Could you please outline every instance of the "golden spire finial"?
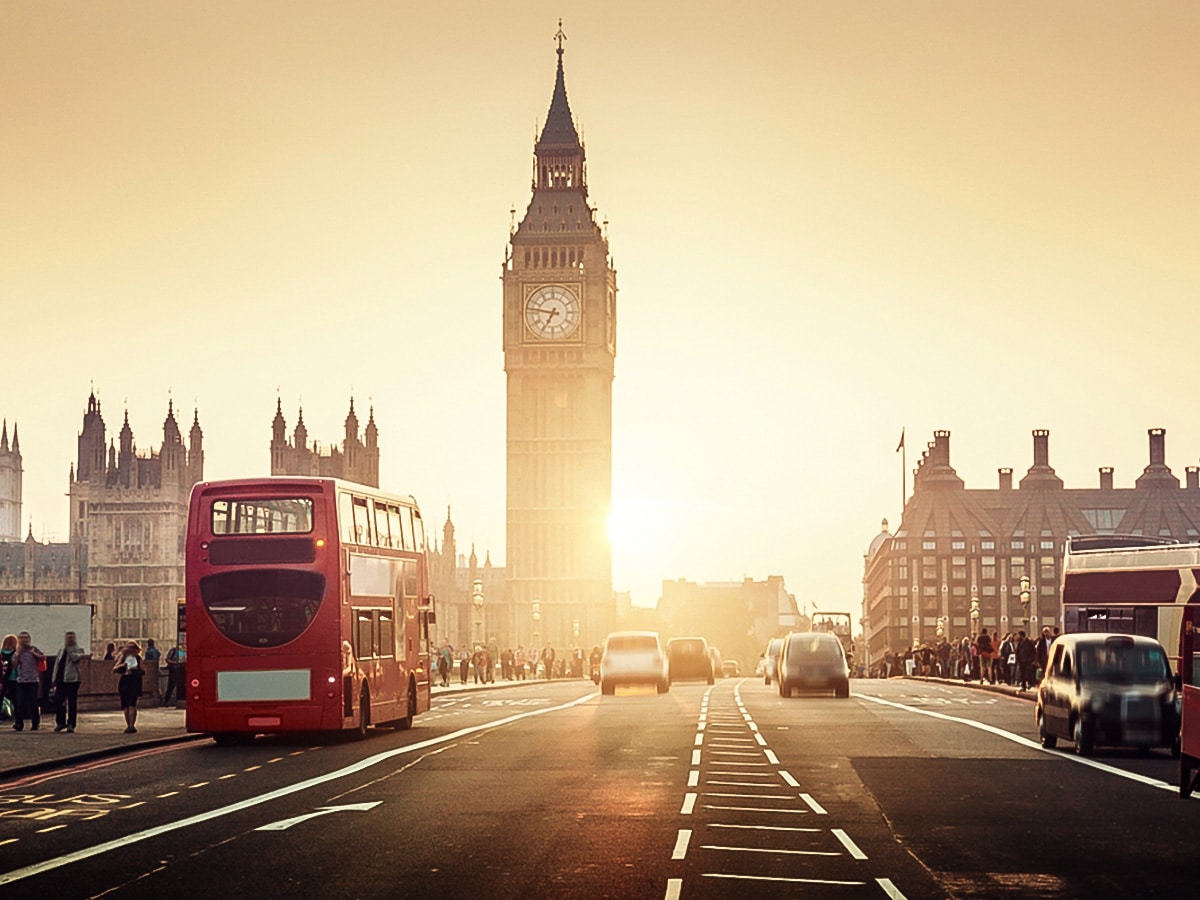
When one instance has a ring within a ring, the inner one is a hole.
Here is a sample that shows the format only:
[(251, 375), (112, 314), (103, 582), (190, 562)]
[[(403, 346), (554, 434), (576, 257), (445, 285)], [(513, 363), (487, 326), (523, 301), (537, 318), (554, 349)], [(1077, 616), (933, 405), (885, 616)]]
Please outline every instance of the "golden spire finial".
[(558, 29), (554, 37), (557, 42), (557, 53), (561, 56), (563, 52), (563, 41), (567, 39), (567, 37), (563, 31), (562, 27), (563, 23), (561, 16), (558, 21)]

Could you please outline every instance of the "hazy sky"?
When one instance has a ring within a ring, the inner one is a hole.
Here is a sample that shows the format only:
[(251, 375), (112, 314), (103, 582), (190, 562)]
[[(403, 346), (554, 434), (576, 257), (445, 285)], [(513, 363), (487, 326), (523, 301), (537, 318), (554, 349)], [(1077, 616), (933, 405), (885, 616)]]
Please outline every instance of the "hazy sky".
[(40, 538), (67, 535), (66, 481), (91, 380), (115, 434), (126, 398), (139, 447), (159, 446), (169, 388), (180, 407), (199, 406), (210, 478), (265, 474), (277, 388), (291, 429), (301, 399), (312, 439), (339, 441), (349, 395), (376, 406), (383, 487), (414, 493), (438, 526), (451, 502), (461, 544), (504, 558), (504, 402), (500, 272), (512, 209), (529, 202), (532, 140), (551, 99), (557, 17), (565, 19), (567, 93), (587, 141), (591, 198), (609, 225), (620, 290), (614, 413), (614, 583), (652, 604), (663, 578), (723, 580), (781, 574), (802, 600), (857, 609), (864, 550), (884, 517), (900, 517), (898, 433), (908, 426), (910, 468), (934, 428), (952, 429), (952, 461), (970, 486), (994, 487), (997, 466), (1029, 467), (1032, 428), (1051, 428), (1050, 459), (1069, 486), (1092, 486), (1103, 464), (1128, 486), (1146, 464), (1147, 427), (1166, 426), (1168, 463), (1178, 472), (1200, 460), (1194, 330), (1200, 276), (1200, 4), (1193, 2), (565, 2), (61, 2), (9, 0), (0, 5), (0, 416), (19, 421), (25, 464), (25, 511)]

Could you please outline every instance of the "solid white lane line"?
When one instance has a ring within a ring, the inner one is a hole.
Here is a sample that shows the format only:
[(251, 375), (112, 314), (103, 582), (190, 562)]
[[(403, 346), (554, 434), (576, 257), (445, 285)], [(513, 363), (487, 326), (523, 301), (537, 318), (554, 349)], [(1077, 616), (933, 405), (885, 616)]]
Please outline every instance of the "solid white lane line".
[(798, 782), (788, 771), (780, 770), (778, 774), (789, 786), (798, 788), (799, 786)]
[(697, 749), (692, 751), (691, 764), (692, 765), (696, 766), (700, 765), (701, 759), (701, 751)]
[(842, 855), (839, 851), (819, 851), (779, 849), (748, 847), (740, 847), (716, 845), (701, 845), (700, 849), (722, 851), (792, 855), (834, 857)]
[(758, 830), (814, 833), (822, 831), (822, 829), (790, 826), (777, 826), (757, 825), (735, 824), (713, 823), (706, 823), (706, 827), (746, 830)]
[(806, 809), (791, 809), (760, 807), (747, 807), (716, 805), (705, 804), (703, 808), (711, 810), (730, 811), (748, 811), (757, 813), (762, 812), (805, 815), (811, 812)]
[(840, 886), (862, 886), (867, 883), (860, 881), (850, 881), (789, 877), (781, 877), (720, 873), (701, 873), (701, 877), (782, 883), (813, 884)]
[(681, 893), (682, 883), (682, 879), (678, 878), (673, 878), (667, 880), (667, 886), (664, 900), (679, 900)]
[(688, 846), (692, 835), (692, 829), (679, 829), (677, 836), (677, 840), (671, 856), (672, 860), (681, 860), (686, 858)]
[(5, 873), (0, 874), (0, 887), (143, 841), (229, 815), (344, 778), (399, 756), (419, 752), (439, 745), (453, 743), (467, 736), (552, 712), (563, 711), (596, 699), (599, 693), (591, 693), (561, 705), (527, 710), (498, 719), (463, 728), (453, 732), (371, 755), (349, 765), (221, 807), (126, 835)]
[(764, 750), (765, 756), (772, 765), (779, 765), (779, 760), (775, 753), (770, 749), (768, 748)]
[(890, 879), (886, 878), (877, 878), (876, 882), (883, 890), (887, 896), (893, 900), (906, 900), (905, 895), (894, 885)]
[(827, 813), (825, 809), (808, 793), (801, 793), (799, 796), (810, 808), (814, 813), (820, 815), (826, 815)]
[(836, 828), (832, 830), (833, 835), (838, 839), (854, 859), (859, 860), (867, 860), (867, 856), (848, 835), (844, 830)]
[(689, 773), (687, 785), (689, 787), (694, 787), (698, 786), (699, 776), (699, 770), (691, 770)]
[(1177, 792), (1178, 787), (1163, 781), (1108, 765), (1097, 761), (1076, 755), (1068, 755), (1056, 750), (1049, 750), (1043, 747), (1037, 742), (986, 723), (910, 706), (886, 700), (867, 694), (855, 694), (861, 698), (908, 712), (968, 726), (1002, 738), (1027, 748), (1047, 754), (1054, 758), (1079, 764), (1151, 787)]
[(697, 794), (693, 792), (687, 792), (685, 795), (681, 809), (681, 815), (688, 815), (692, 814), (697, 798)]

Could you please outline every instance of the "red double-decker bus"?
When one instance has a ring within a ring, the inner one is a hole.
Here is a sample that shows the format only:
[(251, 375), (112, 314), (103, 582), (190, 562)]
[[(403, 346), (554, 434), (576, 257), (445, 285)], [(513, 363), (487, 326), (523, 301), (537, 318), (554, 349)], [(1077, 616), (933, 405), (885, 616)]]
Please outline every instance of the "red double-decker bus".
[(275, 477), (196, 484), (190, 499), (186, 552), (186, 730), (212, 734), (219, 744), (251, 739), (255, 734), (301, 731), (352, 731), (362, 735), (374, 724), (407, 728), (430, 704), (430, 627), (436, 620), (429, 588), (423, 523), (416, 500), (333, 479)]

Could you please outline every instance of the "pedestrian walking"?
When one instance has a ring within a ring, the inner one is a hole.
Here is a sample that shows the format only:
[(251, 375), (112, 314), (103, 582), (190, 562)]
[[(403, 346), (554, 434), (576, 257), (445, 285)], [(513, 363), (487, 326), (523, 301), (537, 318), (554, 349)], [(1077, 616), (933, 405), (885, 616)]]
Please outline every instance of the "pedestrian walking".
[(77, 705), (81, 679), (78, 662), (86, 655), (84, 648), (78, 645), (76, 633), (72, 630), (65, 633), (63, 647), (57, 652), (51, 682), (54, 688), (56, 725), (54, 731), (74, 733), (77, 722)]
[(13, 728), (17, 731), (23, 731), (25, 718), (31, 721), (31, 731), (39, 731), (40, 719), (39, 699), (40, 683), (40, 673), (46, 670), (46, 658), (42, 651), (32, 644), (29, 632), (23, 631), (18, 634), (18, 644), (13, 657), (13, 663), (16, 674), (16, 697)]
[(136, 734), (137, 702), (142, 690), (144, 672), (142, 654), (140, 646), (136, 641), (129, 641), (123, 649), (118, 662), (113, 668), (113, 672), (121, 675), (118, 685), (121, 706), (127, 725), (124, 734)]
[(448, 645), (444, 645), (438, 652), (437, 667), (441, 686), (448, 687), (449, 683), (449, 676), (452, 660), (452, 651)]
[(178, 646), (172, 646), (168, 651), (165, 658), (167, 670), (167, 680), (161, 703), (164, 707), (170, 704), (179, 686), (180, 662)]
[(465, 647), (459, 652), (459, 666), (460, 684), (465, 685), (467, 684), (471, 661), (471, 655)]
[(541, 656), (545, 671), (545, 676), (546, 680), (552, 680), (554, 676), (554, 666), (556, 655), (552, 646), (548, 642), (542, 652)]
[(108, 642), (106, 648), (104, 659), (106, 661), (114, 661), (116, 657), (116, 644), (113, 642)]
[(979, 664), (979, 674), (981, 683), (994, 681), (991, 669), (994, 650), (991, 637), (985, 626), (977, 637), (975, 646)]
[(1028, 639), (1024, 630), (1018, 630), (1015, 653), (1018, 680), (1022, 691), (1026, 691), (1035, 682), (1034, 669), (1037, 657), (1037, 651), (1033, 641)]
[(13, 634), (6, 634), (0, 644), (0, 712), (5, 720), (14, 718), (16, 698), (16, 671), (14, 659), (18, 643), (17, 635)]

